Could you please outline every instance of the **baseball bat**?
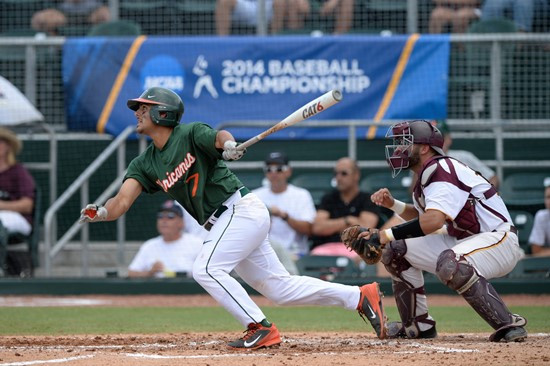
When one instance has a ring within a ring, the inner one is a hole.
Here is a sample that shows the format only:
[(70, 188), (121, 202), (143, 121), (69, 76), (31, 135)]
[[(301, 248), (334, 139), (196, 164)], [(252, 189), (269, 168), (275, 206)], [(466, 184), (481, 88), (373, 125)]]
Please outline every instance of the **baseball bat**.
[(243, 150), (270, 135), (287, 127), (294, 125), (317, 114), (341, 101), (343, 96), (341, 91), (334, 89), (311, 101), (295, 111), (284, 119), (265, 131), (237, 146), (237, 150)]

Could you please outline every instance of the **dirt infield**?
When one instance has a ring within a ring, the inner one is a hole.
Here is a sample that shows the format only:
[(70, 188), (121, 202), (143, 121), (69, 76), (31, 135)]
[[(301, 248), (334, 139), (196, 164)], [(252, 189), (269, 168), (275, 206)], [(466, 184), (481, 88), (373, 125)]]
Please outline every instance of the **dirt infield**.
[[(488, 334), (441, 334), (435, 340), (379, 340), (371, 333), (350, 333), (330, 332), (322, 333), (283, 333), (283, 343), (280, 347), (263, 350), (237, 352), (226, 349), (225, 344), (236, 336), (232, 333), (197, 333), (140, 335), (44, 336), (0, 336), (0, 366), (14, 366), (51, 364), (62, 365), (210, 365), (255, 365), (259, 366), (284, 365), (316, 366), (327, 365), (438, 365), (546, 365), (550, 363), (550, 336), (546, 334), (530, 334), (528, 340), (522, 343), (488, 343)], [(123, 306), (218, 306), (209, 296), (153, 296), (19, 297), (9, 296), (0, 298), (0, 306), (71, 306)], [(550, 296), (505, 296), (505, 301), (510, 305), (550, 305)], [(431, 296), (430, 305), (451, 305), (464, 306), (463, 301), (455, 296)], [(254, 298), (260, 305), (272, 305), (262, 298)], [(391, 299), (385, 298), (386, 305), (393, 305)]]

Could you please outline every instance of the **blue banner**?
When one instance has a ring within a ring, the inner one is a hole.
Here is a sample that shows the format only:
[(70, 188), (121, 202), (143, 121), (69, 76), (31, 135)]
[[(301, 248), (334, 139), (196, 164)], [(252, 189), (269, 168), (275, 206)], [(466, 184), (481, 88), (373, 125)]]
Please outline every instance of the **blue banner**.
[[(340, 89), (345, 97), (341, 103), (315, 116), (313, 120), (417, 119), (446, 119), (447, 86), (449, 55), (449, 38), (443, 35), (401, 36), (350, 36), (327, 36), (315, 38), (303, 36), (269, 37), (186, 37), (80, 38), (70, 39), (65, 43), (63, 55), (63, 77), (66, 95), (66, 110), (69, 129), (104, 132), (116, 135), (129, 125), (135, 125), (136, 121), (132, 111), (126, 107), (126, 100), (139, 96), (143, 90), (153, 86), (162, 86), (172, 89), (182, 97), (185, 107), (182, 123), (198, 121), (205, 122), (215, 128), (228, 121), (278, 121), (309, 101), (332, 89)], [(289, 128), (276, 133), (269, 138), (323, 139), (348, 137), (346, 128)], [(239, 140), (250, 138), (264, 129), (230, 129)], [(366, 134), (367, 130), (363, 129), (359, 134)]]

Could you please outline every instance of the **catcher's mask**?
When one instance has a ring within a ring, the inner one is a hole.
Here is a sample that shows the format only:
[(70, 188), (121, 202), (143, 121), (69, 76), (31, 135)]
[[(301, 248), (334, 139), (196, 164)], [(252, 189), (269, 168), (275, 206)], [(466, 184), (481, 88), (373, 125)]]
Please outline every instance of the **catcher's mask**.
[(385, 146), (386, 159), (392, 171), (392, 177), (396, 177), (403, 169), (409, 168), (409, 159), (412, 152), (413, 144), (428, 144), (434, 151), (440, 155), (446, 155), (442, 149), (444, 140), (443, 136), (439, 130), (429, 122), (425, 120), (414, 120), (396, 124), (391, 127), (386, 134), (386, 138), (393, 138), (393, 144)]
[(153, 87), (144, 91), (139, 98), (127, 100), (127, 106), (136, 112), (142, 103), (151, 105), (150, 114), (152, 120), (155, 124), (163, 126), (172, 127), (177, 126), (184, 112), (184, 107), (182, 99), (174, 92), (168, 89), (160, 87)]

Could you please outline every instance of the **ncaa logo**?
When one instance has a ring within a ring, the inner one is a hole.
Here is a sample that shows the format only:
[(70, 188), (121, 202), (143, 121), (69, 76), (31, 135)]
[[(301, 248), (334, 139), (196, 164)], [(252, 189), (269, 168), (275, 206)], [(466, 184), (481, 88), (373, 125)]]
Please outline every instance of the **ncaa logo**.
[(144, 90), (153, 87), (163, 87), (180, 93), (183, 91), (185, 84), (185, 72), (184, 70), (176, 58), (166, 55), (160, 55), (162, 56), (157, 56), (147, 61), (141, 71), (140, 79)]

